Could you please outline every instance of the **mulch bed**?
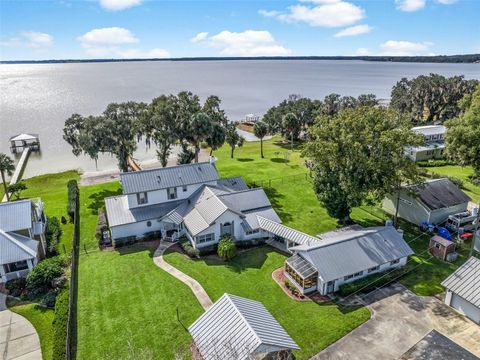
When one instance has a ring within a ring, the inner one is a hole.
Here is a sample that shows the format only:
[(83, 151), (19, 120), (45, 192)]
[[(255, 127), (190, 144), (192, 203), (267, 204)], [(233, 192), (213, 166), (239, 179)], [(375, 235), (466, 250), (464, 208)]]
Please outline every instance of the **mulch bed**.
[(282, 267), (277, 269), (272, 273), (272, 277), (275, 281), (288, 296), (292, 299), (298, 301), (305, 302), (309, 301), (320, 302), (329, 302), (332, 300), (328, 297), (322, 295), (317, 292), (307, 295), (294, 295), (285, 285), (285, 280), (289, 280), (284, 276), (284, 268)]

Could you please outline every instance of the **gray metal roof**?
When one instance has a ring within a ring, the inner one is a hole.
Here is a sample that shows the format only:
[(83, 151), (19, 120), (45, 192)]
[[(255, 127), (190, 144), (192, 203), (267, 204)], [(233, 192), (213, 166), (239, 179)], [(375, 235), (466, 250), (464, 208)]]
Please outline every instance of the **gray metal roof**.
[(290, 248), (295, 252), (311, 263), (318, 271), (323, 281), (329, 281), (334, 280), (387, 263), (399, 259), (412, 255), (414, 253), (398, 231), (392, 226), (387, 226), (340, 232), (335, 236), (331, 235), (327, 238), (311, 245), (302, 245)]
[(244, 222), (247, 226), (246, 229), (247, 231), (252, 230), (259, 229), (260, 225), (258, 219), (259, 216), (275, 222), (277, 223), (281, 223), (281, 220), (273, 208), (271, 206), (269, 207), (263, 208), (255, 210), (244, 212), (245, 218)]
[(419, 185), (412, 185), (405, 187), (416, 192), (417, 197), (428, 209), (433, 210), (450, 207), (464, 203), (467, 203), (472, 199), (468, 196), (452, 182), (447, 177), (442, 179), (437, 179), (431, 180)]
[(182, 201), (172, 201), (159, 204), (143, 206), (130, 209), (128, 207), (128, 198), (125, 194), (120, 196), (117, 196), (105, 198), (105, 202), (108, 222), (110, 227), (122, 225), (161, 218), (179, 206)]
[(235, 210), (238, 212), (242, 212), (269, 207), (271, 207), (271, 204), (266, 194), (262, 188), (256, 188), (252, 189), (219, 195), (219, 199), (230, 209)]
[(34, 258), (37, 256), (37, 251), (39, 242), (30, 238), (13, 233), (8, 233), (0, 230), (0, 265), (5, 264), (16, 262)]
[(480, 309), (480, 259), (471, 256), (468, 260), (446, 279), (442, 283), (443, 286)]
[(169, 167), (133, 172), (121, 173), (120, 178), (123, 188), (124, 194), (144, 192), (186, 185), (211, 182), (219, 179), (218, 173), (214, 165), (208, 162), (191, 164)]
[(299, 350), (298, 346), (294, 341), (264, 306), (262, 303), (233, 295), (225, 294), (220, 298), (206, 312), (189, 327), (189, 331), (204, 360), (239, 360), (250, 359), (251, 355), (255, 353), (258, 348), (263, 345), (280, 350)]
[(236, 177), (220, 179), (217, 182), (218, 186), (223, 186), (231, 190), (237, 191), (248, 190), (248, 186), (244, 180), (243, 177), (239, 176), (240, 177)]
[(317, 243), (321, 240), (317, 238), (288, 227), (277, 222), (265, 218), (261, 216), (258, 216), (258, 221), (261, 229), (269, 232), (273, 234), (292, 241), (297, 244), (313, 244)]
[(30, 199), (24, 200), (0, 203), (0, 229), (6, 232), (15, 231), (26, 229), (30, 229), (32, 226), (32, 203)]
[(414, 133), (421, 134), (425, 136), (443, 134), (447, 133), (446, 132), (446, 127), (442, 125), (425, 125), (427, 126), (422, 126), (414, 127), (411, 129)]

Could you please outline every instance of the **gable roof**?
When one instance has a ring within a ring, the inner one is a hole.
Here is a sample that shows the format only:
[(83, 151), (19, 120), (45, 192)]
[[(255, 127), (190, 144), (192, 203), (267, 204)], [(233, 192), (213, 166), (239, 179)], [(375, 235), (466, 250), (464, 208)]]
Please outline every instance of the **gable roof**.
[(404, 240), (402, 235), (392, 226), (387, 226), (383, 227), (377, 227), (358, 230), (340, 231), (336, 237), (332, 233), (325, 239), (310, 245), (300, 245), (290, 249), (311, 263), (318, 271), (323, 281), (329, 281), (334, 280), (405, 257), (412, 255), (414, 252)]
[(191, 325), (188, 329), (194, 341), (204, 360), (222, 359), (227, 360), (237, 360), (250, 359), (250, 355), (254, 353), (262, 344), (280, 350), (299, 350), (298, 346), (279, 323), (274, 318), (262, 303), (230, 294), (225, 294)]
[(447, 130), (447, 128), (443, 125), (427, 125), (423, 126), (421, 126), (413, 127), (411, 130), (417, 134), (421, 134), (425, 136), (440, 134), (445, 134)]
[(209, 162), (190, 164), (154, 169), (132, 172), (121, 173), (120, 178), (123, 188), (123, 193), (127, 194), (143, 192), (193, 184), (204, 183), (214, 181), (219, 179), (218, 173), (214, 165)]
[(480, 308), (480, 259), (471, 256), (468, 260), (446, 279), (442, 283), (443, 286), (472, 304), (478, 308)]
[(0, 229), (0, 265), (5, 264), (21, 261), (34, 258), (37, 256), (38, 246), (39, 242), (30, 238), (16, 234), (12, 233), (8, 233)]
[(277, 222), (263, 217), (264, 216), (258, 216), (257, 218), (261, 229), (269, 232), (273, 234), (292, 241), (298, 244), (312, 244), (319, 243), (320, 239), (288, 227)]
[(6, 232), (15, 231), (26, 229), (30, 229), (32, 226), (32, 204), (31, 200), (28, 199), (24, 200), (0, 203), (0, 229)]
[(437, 179), (431, 180), (419, 185), (413, 185), (407, 186), (404, 188), (413, 190), (416, 194), (418, 199), (431, 211), (443, 208), (446, 208), (468, 202), (472, 199), (468, 196), (446, 177), (441, 179)]

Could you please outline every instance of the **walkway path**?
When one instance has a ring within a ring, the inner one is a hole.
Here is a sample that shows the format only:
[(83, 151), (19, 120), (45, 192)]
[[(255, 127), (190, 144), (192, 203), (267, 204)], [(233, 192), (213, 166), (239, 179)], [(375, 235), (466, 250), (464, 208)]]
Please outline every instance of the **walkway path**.
[(0, 293), (0, 360), (41, 360), (42, 356), (39, 338), (33, 326), (28, 320), (21, 316), (8, 310), (5, 303), (6, 299), (6, 295)]
[(388, 287), (377, 290), (362, 299), (364, 303), (372, 312), (372, 318), (356, 329), (312, 358), (312, 360), (338, 360), (342, 359), (357, 360), (392, 360), (400, 357), (432, 330), (435, 329), (475, 355), (480, 357), (480, 327), (436, 298), (430, 297), (417, 296), (399, 284), (395, 284)]
[(202, 286), (195, 280), (169, 264), (163, 259), (163, 253), (171, 246), (175, 244), (172, 243), (161, 241), (159, 246), (156, 250), (154, 254), (153, 260), (156, 265), (184, 283), (189, 286), (203, 308), (207, 310), (214, 304)]

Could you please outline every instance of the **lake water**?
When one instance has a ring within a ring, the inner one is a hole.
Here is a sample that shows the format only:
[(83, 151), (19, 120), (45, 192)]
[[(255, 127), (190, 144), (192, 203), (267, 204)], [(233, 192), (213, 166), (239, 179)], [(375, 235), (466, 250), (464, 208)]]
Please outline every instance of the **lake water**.
[[(132, 62), (104, 63), (0, 65), (0, 152), (10, 154), (8, 138), (23, 132), (40, 134), (41, 154), (32, 154), (25, 172), (25, 177), (71, 169), (95, 170), (94, 162), (83, 156), (77, 158), (71, 152), (71, 148), (62, 138), (62, 130), (65, 119), (73, 113), (99, 115), (110, 102), (135, 101), (149, 101), (156, 96), (188, 90), (198, 94), (202, 99), (211, 94), (218, 95), (222, 100), (222, 105), (231, 120), (239, 120), (249, 113), (262, 114), (292, 93), (314, 98), (322, 98), (331, 92), (355, 96), (364, 93), (374, 93), (380, 98), (388, 99), (393, 85), (402, 77), (414, 77), (422, 74), (439, 73), (446, 76), (463, 75), (467, 78), (480, 79), (480, 64), (433, 64), (344, 61), (301, 61), (297, 60), (271, 61), (218, 61)], [(98, 170), (116, 169), (116, 159), (109, 156), (102, 156), (98, 163)], [(154, 159), (154, 150), (147, 151), (141, 143), (134, 156), (140, 160)]]

